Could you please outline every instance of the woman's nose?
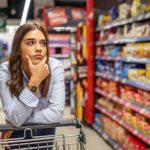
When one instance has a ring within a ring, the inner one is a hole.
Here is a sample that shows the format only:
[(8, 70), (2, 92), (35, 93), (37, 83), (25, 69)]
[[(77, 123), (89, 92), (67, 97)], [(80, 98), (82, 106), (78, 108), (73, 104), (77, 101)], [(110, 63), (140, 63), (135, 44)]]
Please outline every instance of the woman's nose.
[(36, 50), (41, 51), (42, 49), (41, 45), (39, 44), (41, 43), (37, 43), (36, 46)]

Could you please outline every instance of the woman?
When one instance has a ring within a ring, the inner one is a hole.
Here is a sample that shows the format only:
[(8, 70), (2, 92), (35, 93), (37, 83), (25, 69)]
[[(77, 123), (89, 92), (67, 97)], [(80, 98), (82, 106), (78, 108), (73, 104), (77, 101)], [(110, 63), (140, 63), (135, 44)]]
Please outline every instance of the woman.
[[(0, 95), (6, 117), (6, 120), (14, 126), (19, 127), (26, 123), (48, 123), (57, 122), (61, 120), (63, 115), (65, 100), (64, 70), (61, 62), (53, 58), (49, 58), (48, 49), (48, 42), (47, 35), (43, 27), (36, 23), (31, 24), (27, 23), (19, 27), (16, 32), (13, 41), (12, 46), (12, 50), (10, 56), (9, 62), (5, 62), (0, 65)], [(56, 129), (39, 129), (34, 131), (34, 135), (40, 136), (41, 135), (54, 134)], [(11, 138), (23, 136), (23, 131), (15, 131), (11, 134)]]

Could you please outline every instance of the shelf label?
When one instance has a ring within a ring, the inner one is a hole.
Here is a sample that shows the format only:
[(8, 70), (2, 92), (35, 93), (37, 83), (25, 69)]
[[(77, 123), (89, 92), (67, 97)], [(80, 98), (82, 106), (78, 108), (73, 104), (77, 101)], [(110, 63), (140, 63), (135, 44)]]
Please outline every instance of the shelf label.
[(113, 120), (116, 120), (116, 116), (114, 114), (112, 117)]
[(119, 100), (117, 96), (114, 96), (113, 99), (118, 102), (119, 102)]
[(137, 20), (141, 20), (145, 17), (142, 15), (140, 16), (139, 16)]
[(123, 120), (121, 120), (118, 122), (122, 125), (123, 124)]
[(142, 112), (142, 114), (146, 111), (143, 107), (140, 111), (141, 114)]
[(113, 147), (116, 149), (118, 148), (118, 145), (116, 144), (115, 143)]
[(127, 81), (128, 80), (124, 78), (123, 80), (122, 78), (122, 83), (126, 83)]
[(119, 76), (115, 77), (115, 81), (119, 81), (119, 77), (117, 77)]
[(104, 139), (108, 140), (108, 136), (104, 133), (102, 135)]
[(137, 135), (138, 134), (138, 130), (135, 130), (134, 129), (133, 134)]
[(101, 109), (103, 113), (106, 113), (106, 110), (105, 109)]

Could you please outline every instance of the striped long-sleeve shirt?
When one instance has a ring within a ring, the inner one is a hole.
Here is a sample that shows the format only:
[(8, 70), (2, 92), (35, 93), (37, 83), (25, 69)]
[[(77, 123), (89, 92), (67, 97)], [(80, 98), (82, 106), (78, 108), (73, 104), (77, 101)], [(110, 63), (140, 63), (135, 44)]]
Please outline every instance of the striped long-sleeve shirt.
[(24, 88), (20, 94), (19, 97), (13, 96), (12, 98), (9, 88), (6, 83), (10, 78), (10, 75), (8, 67), (8, 62), (5, 62), (0, 65), (0, 97), (2, 101), (3, 107), (4, 112), (7, 120), (13, 125), (18, 127), (25, 123), (48, 123), (60, 121), (62, 118), (64, 109), (65, 101), (65, 94), (64, 73), (64, 68), (61, 62), (60, 61), (53, 58), (50, 58), (49, 63), (51, 70), (51, 79), (50, 86), (47, 98), (41, 98), (39, 91), (35, 94), (34, 94), (27, 88), (28, 80), (28, 79), (24, 72), (23, 73), (24, 77), (23, 75)]

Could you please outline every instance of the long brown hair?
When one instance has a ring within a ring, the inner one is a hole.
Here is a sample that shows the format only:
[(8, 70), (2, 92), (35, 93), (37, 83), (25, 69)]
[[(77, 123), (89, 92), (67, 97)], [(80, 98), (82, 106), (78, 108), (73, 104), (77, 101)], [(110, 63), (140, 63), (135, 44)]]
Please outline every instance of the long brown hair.
[[(47, 34), (43, 27), (37, 23), (26, 23), (18, 28), (13, 39), (12, 45), (12, 49), (9, 60), (9, 69), (11, 76), (10, 80), (7, 82), (7, 86), (8, 84), (12, 96), (14, 95), (18, 97), (19, 97), (19, 95), (23, 89), (24, 88), (23, 81), (23, 74), (21, 66), (21, 60), (20, 56), (21, 46), (21, 42), (23, 38), (29, 31), (36, 30), (38, 29), (39, 30), (43, 33), (46, 39), (47, 45), (47, 58), (49, 57), (48, 48), (48, 39)], [(42, 97), (46, 97), (48, 93), (50, 80), (51, 76), (51, 74), (45, 78), (40, 85), (40, 92)], [(48, 64), (48, 58), (46, 62)], [(49, 67), (50, 70), (50, 66), (48, 65)]]

